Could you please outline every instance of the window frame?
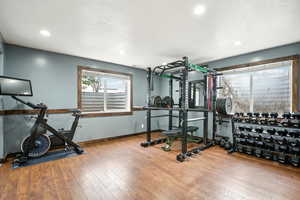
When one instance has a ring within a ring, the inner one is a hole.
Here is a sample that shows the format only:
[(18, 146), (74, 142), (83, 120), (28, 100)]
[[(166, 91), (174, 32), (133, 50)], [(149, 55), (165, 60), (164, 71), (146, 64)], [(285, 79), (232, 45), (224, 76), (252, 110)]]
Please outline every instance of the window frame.
[(291, 55), (293, 56), (289, 56), (283, 57), (270, 59), (259, 61), (243, 64), (236, 65), (219, 68), (214, 69), (219, 72), (225, 71), (242, 68), (252, 67), (260, 65), (268, 64), (285, 61), (290, 61), (292, 62), (291, 71), (291, 108), (292, 112), (299, 112), (299, 63), (299, 55)]
[(77, 71), (78, 69), (77, 76), (77, 105), (78, 109), (82, 109), (81, 92), (82, 94), (82, 80), (81, 82), (82, 72), (83, 70), (105, 73), (119, 75), (128, 76), (130, 81), (130, 102), (129, 111), (119, 112), (83, 112), (81, 115), (84, 117), (100, 117), (113, 116), (132, 115), (133, 113), (133, 85), (132, 74), (120, 72), (110, 71), (111, 70), (106, 70), (95, 68), (84, 66), (78, 66)]

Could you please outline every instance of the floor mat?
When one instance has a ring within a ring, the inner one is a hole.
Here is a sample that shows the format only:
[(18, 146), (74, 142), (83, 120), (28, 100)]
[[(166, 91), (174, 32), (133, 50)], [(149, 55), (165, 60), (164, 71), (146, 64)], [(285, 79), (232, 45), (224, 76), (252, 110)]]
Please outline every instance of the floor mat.
[(12, 168), (15, 169), (23, 167), (31, 166), (37, 164), (46, 162), (54, 160), (57, 160), (70, 157), (76, 156), (82, 154), (78, 154), (73, 150), (67, 151), (63, 150), (59, 150), (57, 151), (49, 152), (45, 155), (39, 158), (36, 158), (30, 159), (25, 163), (17, 163), (13, 162), (12, 164)]

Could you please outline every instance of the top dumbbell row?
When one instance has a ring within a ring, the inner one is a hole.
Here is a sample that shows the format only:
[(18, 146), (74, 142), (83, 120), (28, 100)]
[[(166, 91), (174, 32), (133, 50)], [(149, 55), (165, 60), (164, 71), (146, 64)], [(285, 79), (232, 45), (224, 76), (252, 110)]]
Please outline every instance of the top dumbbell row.
[(266, 125), (279, 126), (295, 128), (300, 128), (300, 112), (290, 113), (289, 112), (285, 113), (280, 117), (279, 117), (278, 113), (248, 113), (247, 114), (241, 113), (235, 113), (233, 119), (234, 122), (244, 123), (248, 123)]

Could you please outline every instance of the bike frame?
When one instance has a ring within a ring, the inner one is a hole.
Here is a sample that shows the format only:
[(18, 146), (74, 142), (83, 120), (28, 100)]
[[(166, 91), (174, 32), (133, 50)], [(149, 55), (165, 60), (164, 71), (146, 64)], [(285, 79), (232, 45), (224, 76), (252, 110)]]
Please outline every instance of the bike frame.
[[(24, 150), (24, 155), (27, 156), (30, 150), (34, 148), (34, 142), (39, 135), (40, 134), (38, 130), (40, 126), (41, 126), (51, 133), (55, 136), (66, 142), (69, 145), (74, 147), (76, 151), (77, 152), (81, 152), (80, 147), (79, 145), (73, 142), (73, 141), (59, 133), (56, 129), (47, 124), (48, 123), (44, 120), (47, 112), (47, 106), (43, 104), (41, 104), (35, 105), (29, 102), (26, 102), (21, 99), (17, 98), (19, 97), (12, 96), (12, 98), (34, 109), (40, 109), (37, 119), (34, 124), (30, 131), (31, 133), (29, 139), (29, 144)], [(71, 128), (71, 131), (75, 131), (78, 124), (78, 121), (80, 116), (78, 114), (76, 117), (75, 115), (75, 120)]]

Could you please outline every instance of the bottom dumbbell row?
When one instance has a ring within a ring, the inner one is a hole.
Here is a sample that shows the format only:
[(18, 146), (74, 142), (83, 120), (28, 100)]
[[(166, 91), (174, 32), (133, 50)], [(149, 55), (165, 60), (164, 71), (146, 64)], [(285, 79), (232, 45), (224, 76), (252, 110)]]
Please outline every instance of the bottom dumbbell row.
[(300, 155), (300, 145), (299, 141), (294, 141), (288, 142), (283, 140), (279, 140), (275, 142), (273, 142), (269, 140), (257, 140), (253, 138), (244, 138), (236, 137), (235, 140), (236, 143), (239, 144), (248, 146), (255, 147), (272, 151), (287, 153)]
[(264, 158), (270, 160), (277, 161), (282, 164), (290, 164), (296, 167), (299, 167), (300, 161), (300, 155), (298, 154), (292, 154), (284, 152), (273, 151), (268, 149), (266, 149), (250, 146), (239, 144), (238, 143), (235, 150), (241, 153), (245, 153), (249, 155), (253, 155), (259, 158)]

